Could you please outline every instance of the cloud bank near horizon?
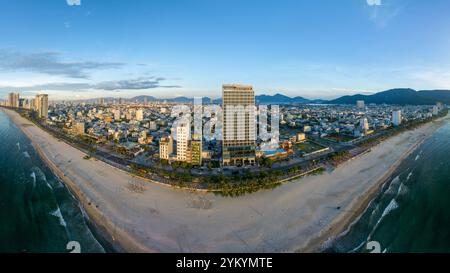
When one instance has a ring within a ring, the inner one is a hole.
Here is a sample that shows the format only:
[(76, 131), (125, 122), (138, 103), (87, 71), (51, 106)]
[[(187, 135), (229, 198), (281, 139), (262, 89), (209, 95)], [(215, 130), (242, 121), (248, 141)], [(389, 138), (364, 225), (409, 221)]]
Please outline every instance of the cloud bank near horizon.
[(32, 91), (43, 91), (41, 90), (59, 91), (88, 92), (91, 90), (100, 90), (117, 92), (129, 90), (145, 90), (159, 88), (180, 88), (183, 86), (177, 85), (165, 85), (161, 83), (167, 79), (160, 77), (152, 76), (150, 77), (144, 77), (133, 79), (110, 81), (105, 81), (97, 83), (72, 83), (68, 82), (52, 83), (41, 84), (26, 86), (0, 86), (0, 92), (11, 92), (11, 90), (19, 90), (27, 92)]
[(35, 72), (43, 74), (63, 76), (69, 78), (86, 79), (90, 79), (90, 73), (96, 70), (115, 69), (121, 68), (126, 64), (118, 62), (75, 61), (68, 61), (62, 60), (62, 54), (58, 52), (50, 51), (27, 53), (15, 50), (5, 49), (0, 49), (0, 71), (11, 72)]

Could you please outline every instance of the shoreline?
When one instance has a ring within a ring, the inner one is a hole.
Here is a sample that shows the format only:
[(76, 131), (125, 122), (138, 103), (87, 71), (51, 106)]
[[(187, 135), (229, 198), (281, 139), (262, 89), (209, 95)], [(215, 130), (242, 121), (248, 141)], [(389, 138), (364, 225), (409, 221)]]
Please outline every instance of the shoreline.
[[(343, 217), (340, 219), (335, 219), (335, 223), (331, 227), (318, 237), (311, 240), (306, 247), (302, 249), (302, 252), (322, 252), (327, 243), (333, 242), (336, 239), (347, 233), (366, 211), (370, 203), (379, 193), (383, 186), (391, 180), (391, 176), (397, 171), (402, 162), (422, 145), (428, 138), (432, 136), (440, 126), (430, 132), (423, 134), (423, 137), (419, 139), (415, 144), (402, 154), (402, 155), (379, 179), (375, 185), (368, 189), (366, 193), (360, 196), (352, 206), (356, 208), (355, 212)], [(450, 113), (445, 116), (439, 118), (429, 123), (443, 122), (442, 121), (449, 118)], [(425, 125), (423, 123), (419, 128)]]
[(39, 156), (51, 170), (57, 178), (64, 182), (71, 194), (78, 200), (87, 216), (87, 220), (94, 229), (94, 233), (100, 237), (100, 239), (106, 241), (115, 252), (119, 252), (123, 251), (130, 252), (147, 252), (148, 250), (141, 247), (138, 243), (133, 241), (128, 235), (122, 231), (117, 229), (113, 224), (108, 221), (101, 211), (90, 205), (91, 203), (90, 199), (83, 194), (74, 184), (47, 156), (43, 151), (40, 146), (36, 144), (31, 135), (18, 124), (8, 112), (8, 111), (3, 111), (16, 125), (25, 135), (30, 141), (33, 147), (37, 152)]
[(313, 239), (301, 252), (322, 252), (324, 245), (331, 241), (331, 242), (347, 232), (360, 218), (366, 210), (371, 201), (375, 198), (384, 185), (389, 182), (392, 175), (397, 170), (401, 163), (419, 147), (429, 136), (424, 136), (424, 138), (420, 140), (412, 147), (402, 155), (402, 157), (397, 160), (379, 179), (377, 183), (367, 190), (367, 192), (358, 199), (352, 206), (356, 208), (355, 212), (348, 215), (343, 215), (342, 219), (336, 219), (334, 225), (327, 230), (317, 238)]
[[(432, 122), (425, 124), (414, 130), (392, 137), (398, 139), (408, 139), (405, 135), (424, 134), (412, 143), (398, 145), (406, 146), (406, 150), (394, 161), (384, 173), (380, 174), (374, 171), (374, 176), (378, 175), (375, 181), (358, 182), (364, 186), (358, 191), (349, 191), (351, 183), (347, 182), (347, 191), (343, 191), (342, 196), (333, 201), (346, 203), (345, 208), (353, 211), (349, 213), (341, 212), (337, 214), (323, 210), (323, 205), (315, 205), (318, 211), (307, 211), (299, 216), (300, 220), (294, 219), (299, 226), (286, 224), (293, 235), (297, 234), (295, 242), (290, 242), (289, 238), (271, 231), (270, 227), (263, 228), (254, 226), (257, 220), (244, 220), (245, 224), (229, 223), (230, 220), (238, 222), (246, 214), (233, 212), (227, 219), (229, 224), (236, 227), (239, 232), (245, 234), (245, 238), (236, 234), (236, 231), (226, 231), (226, 236), (208, 233), (215, 233), (210, 228), (219, 227), (224, 231), (223, 225), (212, 222), (207, 218), (211, 217), (220, 222), (220, 216), (224, 216), (236, 200), (238, 204), (250, 207), (251, 218), (260, 216), (268, 219), (258, 220), (269, 224), (273, 220), (273, 225), (280, 229), (279, 225), (274, 218), (276, 210), (270, 207), (266, 207), (261, 199), (270, 200), (270, 196), (277, 195), (277, 204), (287, 206), (289, 198), (300, 198), (293, 194), (288, 194), (290, 188), (297, 186), (297, 194), (307, 196), (309, 188), (314, 187), (312, 181), (318, 180), (321, 184), (317, 189), (333, 193), (333, 187), (327, 184), (327, 174), (319, 178), (309, 177), (303, 178), (300, 184), (296, 181), (284, 184), (280, 190), (276, 189), (235, 198), (222, 198), (216, 197), (215, 204), (225, 212), (221, 211), (216, 208), (212, 209), (219, 217), (204, 209), (207, 213), (200, 210), (193, 210), (180, 202), (179, 198), (189, 199), (194, 196), (200, 198), (214, 198), (212, 194), (202, 193), (186, 193), (174, 188), (161, 187), (160, 185), (145, 186), (159, 192), (154, 195), (144, 194), (155, 202), (164, 202), (163, 208), (149, 204), (150, 200), (139, 200), (139, 210), (134, 200), (116, 199), (122, 203), (128, 206), (128, 213), (137, 215), (128, 216), (125, 212), (117, 213), (109, 211), (108, 206), (102, 211), (103, 205), (114, 205), (114, 194), (102, 194), (105, 187), (104, 182), (99, 177), (86, 176), (88, 180), (75, 172), (69, 167), (65, 166), (65, 170), (61, 168), (63, 161), (59, 161), (55, 158), (61, 154), (52, 154), (50, 143), (40, 143), (38, 137), (30, 132), (28, 128), (33, 127), (42, 131), (42, 135), (52, 138), (51, 142), (59, 141), (55, 138), (29, 122), (10, 110), (4, 112), (30, 140), (33, 146), (41, 157), (58, 177), (63, 181), (78, 200), (86, 212), (91, 222), (102, 238), (111, 243), (117, 251), (138, 252), (178, 252), (176, 250), (192, 252), (242, 252), (266, 250), (285, 252), (313, 252), (320, 251), (320, 247), (328, 240), (337, 236), (350, 227), (362, 214), (370, 202), (404, 159), (420, 146), (425, 139), (433, 134), (435, 130), (426, 131), (422, 127), (430, 127), (440, 119), (445, 119), (448, 115)], [(210, 227), (198, 226), (198, 230), (205, 229), (207, 238), (197, 237), (190, 240), (177, 237), (184, 237), (186, 226), (195, 225), (196, 220)], [(113, 167), (98, 161), (91, 161), (93, 169), (109, 172), (116, 172)], [(141, 180), (137, 177), (133, 177), (124, 173), (120, 175), (122, 179), (117, 178), (111, 183), (123, 187), (127, 179)], [(363, 169), (368, 167), (359, 161), (368, 160), (365, 154), (342, 165), (355, 165)], [(147, 219), (138, 224), (142, 217), (139, 212), (145, 210), (145, 216), (166, 216), (162, 220), (156, 217), (154, 222)], [(294, 212), (304, 210), (308, 203), (298, 203), (287, 211)], [(166, 199), (173, 198), (181, 212), (174, 211)], [(388, 144), (382, 145), (386, 141), (394, 142), (394, 140), (386, 140), (372, 148), (379, 150), (387, 149)], [(130, 198), (137, 197), (132, 193), (124, 193), (120, 189), (120, 197)], [(174, 226), (182, 226), (181, 231), (177, 229), (172, 233), (163, 228), (170, 229)], [(328, 222), (325, 226), (317, 227), (316, 220)], [(218, 242), (223, 242), (222, 246), (208, 246), (207, 243)], [(350, 166), (337, 166), (338, 172)], [(63, 149), (67, 148), (69, 155), (73, 150), (66, 147), (61, 142)], [(148, 213), (149, 207), (159, 212)], [(248, 230), (255, 232), (258, 236), (245, 232)], [(291, 217), (287, 216), (283, 222), (289, 222)], [(249, 205), (252, 201), (262, 206)], [(263, 239), (263, 243), (252, 242)], [(282, 194), (288, 195), (285, 201)], [(265, 242), (274, 239), (275, 243)], [(158, 231), (153, 231), (151, 226), (155, 227)], [(135, 210), (130, 213), (129, 207)], [(269, 216), (264, 216), (267, 210)], [(130, 228), (126, 223), (132, 223)], [(78, 150), (78, 154), (85, 154)], [(101, 208), (96, 204), (101, 203)], [(253, 249), (253, 244), (258, 246)]]

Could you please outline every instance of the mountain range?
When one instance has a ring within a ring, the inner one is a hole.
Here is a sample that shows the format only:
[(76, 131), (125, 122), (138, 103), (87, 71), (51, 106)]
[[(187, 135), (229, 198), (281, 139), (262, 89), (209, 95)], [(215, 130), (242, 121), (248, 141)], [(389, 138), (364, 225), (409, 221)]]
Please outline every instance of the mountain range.
[[(450, 90), (423, 90), (417, 91), (413, 89), (405, 88), (397, 88), (384, 91), (369, 95), (364, 95), (360, 94), (343, 96), (336, 99), (328, 100), (311, 100), (299, 96), (291, 97), (278, 93), (274, 95), (258, 95), (254, 97), (257, 104), (340, 104), (356, 104), (356, 101), (362, 100), (367, 104), (373, 103), (378, 104), (412, 105), (431, 105), (437, 102), (441, 102), (446, 104), (450, 104)], [(152, 102), (157, 101), (175, 103), (192, 103), (194, 98), (183, 97), (179, 97), (167, 99), (157, 98), (153, 96), (141, 95), (128, 99), (124, 99), (122, 100), (133, 102)], [(222, 102), (221, 98), (214, 99), (207, 97), (202, 97), (203, 104), (211, 104), (209, 103), (219, 104)], [(115, 98), (105, 98), (106, 101), (117, 99)]]
[(371, 103), (380, 104), (387, 103), (385, 104), (408, 105), (429, 105), (434, 104), (437, 102), (442, 102), (450, 105), (450, 90), (425, 90), (417, 91), (412, 89), (402, 88), (400, 89), (393, 89), (381, 92), (371, 95), (363, 95), (359, 94), (350, 96), (345, 96), (332, 100), (325, 102), (331, 104), (356, 104), (356, 100), (363, 100), (366, 104)]

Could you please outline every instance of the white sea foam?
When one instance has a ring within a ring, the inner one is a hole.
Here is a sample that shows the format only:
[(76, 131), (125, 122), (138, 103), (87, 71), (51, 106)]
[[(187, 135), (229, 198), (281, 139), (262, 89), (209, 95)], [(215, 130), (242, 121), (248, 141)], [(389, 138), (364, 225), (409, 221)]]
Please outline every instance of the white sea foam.
[(387, 206), (383, 212), (383, 213), (380, 219), (381, 220), (392, 211), (398, 208), (399, 206), (395, 199), (392, 199), (388, 206)]
[(41, 169), (37, 167), (33, 167), (32, 170), (34, 174), (35, 172), (35, 178), (36, 176), (38, 180), (40, 180), (44, 181), (49, 189), (53, 190), (53, 188), (47, 180), (45, 175)]
[(19, 152), (21, 148), (20, 147), (20, 143), (18, 141), (16, 144), (17, 145)]
[(34, 178), (33, 179), (33, 188), (35, 188), (36, 184), (36, 175), (34, 171), (30, 174), (30, 177)]
[(378, 227), (381, 222), (385, 217), (386, 216), (394, 210), (398, 208), (399, 206), (395, 199), (392, 199), (391, 201), (385, 209), (382, 214), (380, 218), (377, 222), (373, 229), (370, 233), (367, 239), (368, 242), (375, 231)]
[(366, 244), (366, 241), (363, 241), (363, 242), (353, 249), (348, 252), (350, 253), (354, 253), (356, 252)]
[(66, 223), (61, 213), (61, 211), (59, 207), (58, 208), (50, 213), (53, 216), (57, 217), (59, 219), (60, 225), (66, 227)]
[(385, 194), (393, 194), (395, 193), (395, 189), (394, 188), (400, 181), (400, 177), (398, 176), (394, 178), (391, 182), (388, 189), (386, 190)]
[(401, 183), (398, 190), (397, 195), (403, 195), (407, 193), (408, 191), (408, 187), (402, 183)]
[(408, 181), (411, 177), (412, 176), (412, 172), (411, 171), (408, 175), (406, 180)]

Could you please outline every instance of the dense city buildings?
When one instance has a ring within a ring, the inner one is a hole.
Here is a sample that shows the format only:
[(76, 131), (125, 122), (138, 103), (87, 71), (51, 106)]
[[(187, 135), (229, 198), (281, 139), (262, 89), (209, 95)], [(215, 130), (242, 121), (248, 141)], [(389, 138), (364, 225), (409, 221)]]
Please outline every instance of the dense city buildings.
[[(348, 147), (364, 138), (382, 133), (389, 128), (413, 121), (419, 121), (438, 115), (445, 106), (442, 104), (417, 106), (405, 105), (367, 104), (362, 108), (358, 105), (296, 104), (282, 104), (275, 108), (279, 110), (279, 136), (271, 149), (266, 149), (262, 135), (273, 129), (270, 121), (274, 120), (268, 110), (262, 117), (262, 109), (268, 109), (265, 105), (255, 105), (255, 96), (252, 86), (236, 85), (223, 85), (222, 112), (211, 114), (211, 107), (221, 109), (219, 104), (194, 105), (192, 101), (179, 104), (161, 101), (133, 101), (122, 99), (98, 99), (87, 101), (58, 101), (48, 102), (48, 95), (38, 95), (33, 98), (21, 98), (15, 93), (9, 94), (2, 105), (9, 106), (10, 102), (19, 98), (19, 108), (31, 110), (35, 117), (63, 133), (87, 143), (95, 143), (97, 149), (112, 155), (129, 159), (133, 162), (150, 166), (163, 160), (170, 164), (178, 162), (197, 170), (207, 167), (224, 168), (235, 165), (257, 169), (261, 162), (287, 160), (286, 162), (299, 162), (311, 155), (331, 152)], [(172, 112), (180, 106), (190, 110), (190, 115), (180, 120)], [(195, 115), (201, 116), (197, 121), (203, 129), (212, 133), (199, 134), (200, 130), (195, 130)], [(260, 122), (265, 119), (269, 120), (266, 125)]]
[(256, 135), (255, 131), (256, 127), (255, 120), (255, 96), (252, 86), (229, 84), (223, 85), (222, 93), (223, 125), (223, 147), (222, 149), (223, 165), (250, 164), (255, 164)]

